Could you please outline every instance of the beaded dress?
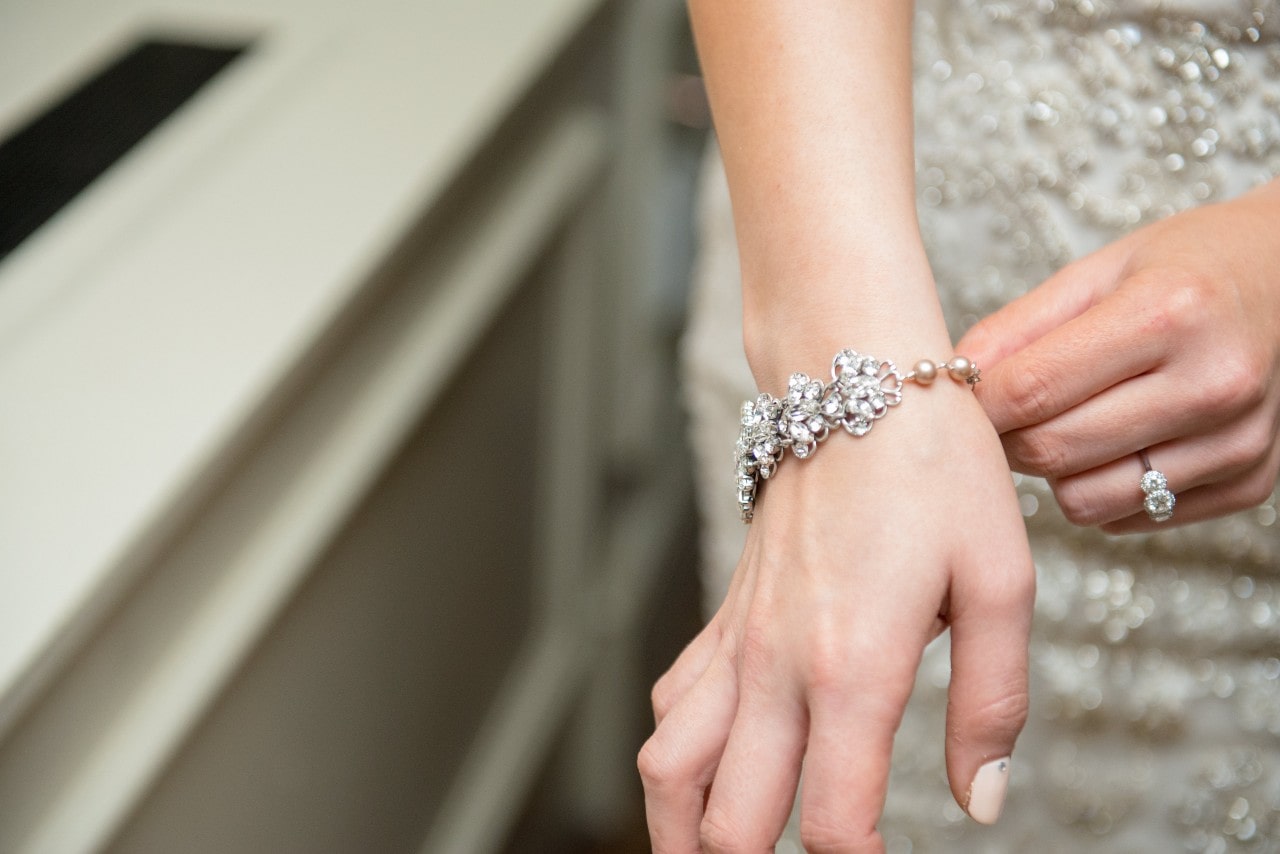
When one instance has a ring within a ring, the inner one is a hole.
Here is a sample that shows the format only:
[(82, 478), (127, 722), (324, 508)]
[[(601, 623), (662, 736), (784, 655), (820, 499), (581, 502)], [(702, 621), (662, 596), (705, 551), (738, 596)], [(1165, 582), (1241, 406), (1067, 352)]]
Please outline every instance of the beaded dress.
[[(1140, 536), (1113, 538), (1065, 522), (1043, 480), (1015, 477), (1040, 581), (1031, 647), (1033, 711), (1015, 752), (1006, 811), (996, 828), (980, 827), (964, 817), (947, 788), (942, 751), (948, 662), (945, 636), (928, 649), (898, 738), (883, 831), (890, 854), (937, 852), (1280, 852), (1280, 543), (1275, 496), (1261, 507), (1217, 521)], [(1280, 9), (1276, 0), (922, 0), (917, 8), (915, 53), (918, 201), (922, 229), (953, 335), (1043, 280), (1058, 267), (1141, 225), (1207, 201), (1228, 199), (1280, 173)], [(699, 470), (709, 611), (719, 605), (746, 535), (734, 500), (732, 454), (741, 402), (756, 394), (742, 354), (736, 249), (722, 168), (712, 151), (701, 191), (703, 243), (684, 346), (686, 391)], [(779, 852), (800, 851), (794, 816)]]

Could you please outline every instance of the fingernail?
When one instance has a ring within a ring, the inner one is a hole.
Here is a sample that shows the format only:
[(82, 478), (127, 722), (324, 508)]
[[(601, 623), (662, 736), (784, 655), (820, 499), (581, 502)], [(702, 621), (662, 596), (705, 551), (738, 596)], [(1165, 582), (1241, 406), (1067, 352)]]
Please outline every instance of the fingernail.
[(966, 810), (972, 819), (982, 824), (991, 825), (997, 821), (1001, 813), (1007, 790), (1009, 774), (1010, 758), (1005, 757), (988, 762), (980, 767), (974, 777), (969, 789)]

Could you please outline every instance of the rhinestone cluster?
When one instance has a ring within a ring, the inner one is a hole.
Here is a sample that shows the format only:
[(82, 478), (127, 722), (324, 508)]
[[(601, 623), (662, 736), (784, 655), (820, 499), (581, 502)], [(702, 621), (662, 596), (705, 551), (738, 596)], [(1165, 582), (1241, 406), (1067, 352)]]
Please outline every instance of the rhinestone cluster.
[(948, 370), (953, 378), (973, 386), (980, 378), (979, 368), (963, 356), (938, 365), (928, 360), (919, 361), (913, 370), (903, 375), (892, 362), (844, 348), (833, 359), (829, 384), (797, 372), (789, 377), (787, 393), (780, 399), (764, 392), (743, 404), (735, 455), (737, 498), (743, 522), (749, 523), (753, 518), (755, 501), (760, 481), (772, 477), (788, 448), (799, 460), (809, 458), (834, 429), (841, 428), (854, 437), (865, 436), (888, 409), (901, 403), (903, 383), (910, 381), (925, 384), (931, 383), (940, 368)]
[(1174, 495), (1168, 488), (1166, 477), (1161, 472), (1154, 470), (1147, 470), (1141, 478), (1140, 485), (1145, 496), (1144, 503), (1144, 508), (1151, 519), (1156, 522), (1164, 522), (1172, 517), (1176, 500)]

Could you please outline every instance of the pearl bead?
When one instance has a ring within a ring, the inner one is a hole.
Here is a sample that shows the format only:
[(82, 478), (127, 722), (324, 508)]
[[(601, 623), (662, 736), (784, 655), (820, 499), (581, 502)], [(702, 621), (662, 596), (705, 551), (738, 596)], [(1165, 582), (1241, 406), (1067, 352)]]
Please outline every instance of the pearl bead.
[(971, 361), (964, 357), (958, 356), (953, 358), (947, 366), (952, 377), (957, 380), (966, 380), (973, 374), (973, 365)]
[(924, 359), (917, 362), (912, 369), (914, 373), (916, 382), (923, 385), (927, 385), (931, 383), (936, 379), (938, 371), (938, 366), (931, 360)]

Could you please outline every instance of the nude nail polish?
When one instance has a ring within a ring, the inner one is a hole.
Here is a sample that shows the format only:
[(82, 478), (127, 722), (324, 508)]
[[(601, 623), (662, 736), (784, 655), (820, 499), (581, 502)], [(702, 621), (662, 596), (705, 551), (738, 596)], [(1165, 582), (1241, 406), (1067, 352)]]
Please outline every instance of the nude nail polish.
[(975, 775), (968, 791), (966, 810), (972, 819), (980, 823), (988, 825), (994, 824), (1000, 816), (1005, 799), (1008, 784), (1010, 761), (1008, 756), (988, 762), (981, 766)]

